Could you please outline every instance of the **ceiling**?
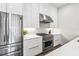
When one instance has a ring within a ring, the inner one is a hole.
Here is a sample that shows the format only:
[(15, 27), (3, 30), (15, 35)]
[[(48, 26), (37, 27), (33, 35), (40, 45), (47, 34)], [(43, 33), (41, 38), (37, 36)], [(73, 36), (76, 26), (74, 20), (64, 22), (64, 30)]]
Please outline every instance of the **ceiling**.
[(50, 3), (50, 5), (57, 7), (57, 8), (67, 5), (69, 3)]

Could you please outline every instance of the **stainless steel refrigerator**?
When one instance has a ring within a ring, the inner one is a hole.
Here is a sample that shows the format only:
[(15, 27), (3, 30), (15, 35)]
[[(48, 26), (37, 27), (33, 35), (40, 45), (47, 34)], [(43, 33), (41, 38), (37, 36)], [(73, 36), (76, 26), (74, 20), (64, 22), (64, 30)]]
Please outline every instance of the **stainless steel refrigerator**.
[(13, 14), (9, 14), (4, 12), (0, 12), (0, 56), (22, 56), (23, 54), (23, 42), (22, 29), (22, 17), (23, 19), (22, 15)]

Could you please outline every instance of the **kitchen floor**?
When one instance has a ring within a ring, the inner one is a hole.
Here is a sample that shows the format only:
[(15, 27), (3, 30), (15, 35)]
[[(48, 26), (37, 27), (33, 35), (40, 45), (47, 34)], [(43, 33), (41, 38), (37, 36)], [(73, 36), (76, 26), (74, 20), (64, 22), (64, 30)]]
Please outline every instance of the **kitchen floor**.
[(35, 56), (44, 56), (49, 53), (58, 48), (62, 46), (63, 45), (58, 44), (60, 45), (55, 46), (55, 47), (50, 49), (50, 50), (43, 52)]

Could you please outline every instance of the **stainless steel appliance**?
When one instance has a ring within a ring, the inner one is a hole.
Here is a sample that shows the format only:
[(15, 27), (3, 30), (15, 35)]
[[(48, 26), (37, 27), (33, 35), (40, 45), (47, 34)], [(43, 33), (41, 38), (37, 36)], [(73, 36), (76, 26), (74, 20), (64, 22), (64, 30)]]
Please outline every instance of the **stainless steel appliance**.
[(19, 56), (23, 55), (23, 48), (22, 50), (23, 46), (22, 43), (23, 45), (22, 34), (22, 16), (20, 15), (13, 14), (9, 15), (9, 14), (4, 12), (0, 12), (0, 56)]
[(53, 40), (53, 35), (51, 35), (44, 33), (37, 33), (37, 35), (39, 35), (43, 37), (43, 42), (42, 40), (43, 44), (43, 51), (46, 51), (51, 49), (49, 48), (53, 48), (53, 43), (54, 45)]
[(45, 15), (40, 13), (39, 16), (39, 24), (40, 28), (50, 28), (51, 27), (51, 23), (53, 23), (54, 22), (51, 16)]
[(51, 17), (47, 15), (41, 14), (40, 12), (39, 17), (40, 23), (52, 23), (53, 21)]

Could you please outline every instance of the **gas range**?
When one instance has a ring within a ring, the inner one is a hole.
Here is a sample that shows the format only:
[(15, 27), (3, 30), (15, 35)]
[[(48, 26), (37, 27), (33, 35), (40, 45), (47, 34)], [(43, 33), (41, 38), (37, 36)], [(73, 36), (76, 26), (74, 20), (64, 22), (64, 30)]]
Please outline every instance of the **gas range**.
[(53, 35), (51, 34), (52, 35), (45, 33), (38, 33), (36, 34), (43, 37), (43, 41), (46, 41), (53, 40)]
[(43, 51), (48, 50), (53, 47), (54, 43), (53, 42), (53, 35), (52, 34), (42, 33), (38, 33), (36, 34), (43, 37), (42, 41), (43, 43)]

